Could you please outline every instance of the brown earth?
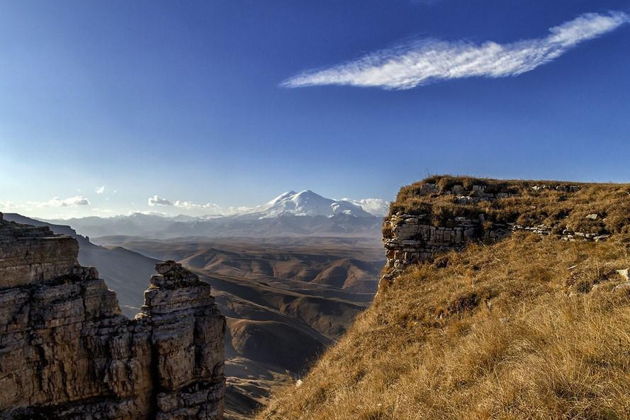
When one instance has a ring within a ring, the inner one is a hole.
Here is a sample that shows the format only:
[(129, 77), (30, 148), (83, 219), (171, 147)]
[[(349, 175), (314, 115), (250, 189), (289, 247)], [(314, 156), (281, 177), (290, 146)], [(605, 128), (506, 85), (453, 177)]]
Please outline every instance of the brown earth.
[[(228, 418), (247, 418), (251, 412), (266, 402), (271, 388), (290, 381), (307, 371), (311, 364), (333, 343), (344, 334), (357, 315), (367, 307), (376, 289), (379, 272), (385, 262), (380, 242), (369, 239), (323, 238), (226, 239), (189, 241), (185, 240), (149, 240), (117, 236), (99, 238), (95, 240), (109, 249), (124, 249), (146, 258), (177, 260), (212, 285), (217, 304), (228, 321), (226, 344), (226, 373), (228, 384), (226, 399), (226, 411)], [(140, 291), (130, 293), (131, 285), (127, 284), (119, 293), (124, 293), (130, 301), (141, 299)]]

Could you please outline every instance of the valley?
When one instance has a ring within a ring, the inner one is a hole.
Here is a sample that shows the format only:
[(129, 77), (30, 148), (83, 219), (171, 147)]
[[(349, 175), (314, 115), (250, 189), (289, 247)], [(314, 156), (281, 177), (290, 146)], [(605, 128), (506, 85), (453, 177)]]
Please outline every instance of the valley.
[[(384, 262), (383, 252), (379, 243), (371, 239), (326, 238), (216, 239), (194, 240), (147, 240), (117, 236), (93, 239), (110, 249), (126, 249), (160, 260), (175, 259), (212, 285), (217, 304), (227, 319), (226, 356), (226, 375), (228, 383), (226, 398), (226, 413), (233, 418), (245, 416), (265, 402), (272, 387), (292, 380), (305, 372), (324, 350), (342, 336), (358, 314), (368, 306), (376, 289), (379, 272)], [(141, 303), (142, 291), (139, 287), (129, 298)]]
[(348, 237), (304, 236), (253, 238), (214, 238), (204, 237), (161, 239), (149, 239), (136, 236), (113, 235), (89, 238), (79, 234), (71, 226), (47, 223), (15, 214), (5, 214), (5, 220), (26, 224), (49, 227), (56, 233), (75, 237), (79, 244), (79, 262), (83, 265), (96, 267), (108, 286), (115, 291), (122, 311), (127, 317), (132, 318), (141, 310), (146, 283), (158, 261), (176, 260), (210, 284), (218, 307), (227, 320), (225, 373), (227, 381), (226, 398), (226, 418), (245, 419), (266, 402), (272, 388), (291, 381), (305, 373), (313, 362), (348, 329), (357, 315), (367, 308), (376, 290), (379, 273), (385, 261), (380, 239), (372, 237)]
[(266, 420), (310, 419), (629, 419), (630, 365), (628, 361), (630, 306), (630, 184), (483, 179), (470, 177), (433, 176), (401, 188), (383, 224), (383, 240), (388, 256), (375, 300), (338, 343), (330, 347), (298, 385), (287, 386), (277, 392), (257, 418)]
[[(628, 185), (484, 179), (436, 175), (402, 188), (382, 224), (382, 241), (358, 234), (249, 237), (198, 236), (163, 238), (121, 234), (85, 237), (69, 226), (53, 224), (15, 214), (4, 214), (5, 245), (16, 242), (15, 250), (27, 251), (16, 260), (8, 249), (3, 262), (9, 286), (15, 282), (44, 281), (21, 289), (4, 288), (5, 319), (26, 321), (26, 333), (53, 334), (61, 323), (83, 338), (75, 352), (96, 368), (116, 369), (117, 384), (137, 383), (124, 377), (142, 361), (149, 364), (140, 383), (153, 387), (152, 360), (165, 360), (164, 378), (177, 377), (200, 357), (211, 357), (212, 373), (203, 366), (163, 394), (184, 395), (173, 404), (157, 405), (162, 411), (191, 410), (191, 418), (199, 418), (199, 401), (210, 418), (223, 411), (226, 419), (431, 418), (521, 418), (563, 418), (574, 412), (581, 418), (627, 418), (624, 396), (630, 388), (624, 350), (628, 344)], [(92, 349), (95, 325), (107, 346), (116, 346), (119, 339), (156, 347), (161, 353), (136, 350), (118, 360), (118, 350), (91, 362), (83, 348)], [(92, 402), (79, 393), (71, 399), (71, 410), (121, 410), (120, 400), (109, 398), (107, 380), (94, 382), (104, 388)], [(33, 352), (26, 364), (35, 373), (41, 360), (62, 366), (71, 361)], [(135, 411), (151, 409), (143, 387), (126, 395)], [(33, 317), (14, 301), (17, 296), (37, 306), (41, 295), (51, 300)], [(43, 408), (25, 402), (19, 413), (62, 412), (66, 407), (55, 403)], [(37, 321), (50, 318), (47, 328), (37, 330)], [(90, 309), (95, 296), (102, 313)], [(22, 386), (19, 378), (9, 373), (4, 376)], [(291, 215), (302, 219), (331, 216)], [(88, 285), (99, 285), (98, 294), (88, 290)], [(75, 263), (96, 266), (100, 273)], [(59, 387), (70, 382), (60, 375)], [(25, 348), (38, 345), (24, 339)], [(188, 325), (188, 333), (174, 325)], [(198, 401), (187, 396), (207, 395)]]

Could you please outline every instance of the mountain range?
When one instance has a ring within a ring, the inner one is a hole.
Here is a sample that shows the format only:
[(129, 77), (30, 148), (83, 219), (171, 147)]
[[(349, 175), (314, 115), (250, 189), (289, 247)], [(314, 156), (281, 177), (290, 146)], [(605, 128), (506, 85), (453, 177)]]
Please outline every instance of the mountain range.
[[(351, 200), (347, 199), (337, 200), (326, 198), (309, 190), (299, 192), (291, 191), (282, 194), (267, 203), (250, 208), (243, 208), (230, 215), (210, 215), (194, 217), (185, 215), (169, 216), (157, 213), (136, 213), (111, 217), (90, 217), (61, 220), (49, 220), (55, 224), (69, 224), (80, 234), (91, 237), (119, 235), (161, 239), (181, 237), (264, 237), (293, 236), (342, 236), (379, 238), (382, 218), (388, 208), (388, 201), (377, 199)], [(167, 206), (174, 205), (168, 202)]]
[(196, 210), (197, 216), (204, 218), (210, 218), (226, 216), (238, 216), (271, 217), (282, 215), (334, 216), (340, 214), (352, 215), (362, 217), (370, 214), (375, 216), (384, 217), (389, 207), (389, 202), (383, 199), (371, 198), (356, 200), (344, 198), (338, 200), (324, 197), (310, 190), (304, 190), (299, 192), (291, 191), (286, 192), (265, 203), (252, 207), (222, 207), (214, 203), (200, 204), (187, 201), (178, 201), (172, 202), (157, 195), (149, 198), (148, 202), (151, 207), (159, 207), (166, 208), (171, 207), (184, 210)]

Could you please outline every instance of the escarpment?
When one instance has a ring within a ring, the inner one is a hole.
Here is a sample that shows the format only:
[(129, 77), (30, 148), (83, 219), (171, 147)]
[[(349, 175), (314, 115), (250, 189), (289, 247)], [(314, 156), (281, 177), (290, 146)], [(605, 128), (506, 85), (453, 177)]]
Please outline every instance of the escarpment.
[(387, 254), (387, 260), (384, 278), (385, 283), (392, 279), (408, 266), (433, 259), (435, 255), (452, 250), (462, 250), (466, 245), (476, 242), (493, 243), (516, 231), (527, 231), (541, 235), (551, 235), (566, 241), (600, 241), (608, 239), (611, 234), (628, 232), (630, 223), (630, 190), (627, 186), (616, 184), (592, 184), (546, 181), (508, 181), (446, 176), (436, 176), (402, 188), (390, 208), (390, 212), (383, 225), (383, 239)]
[(323, 355), (306, 377), (276, 393), (257, 418), (263, 419), (489, 419), (630, 418), (630, 367), (627, 350), (630, 345), (630, 184), (594, 184), (538, 181), (510, 181), (438, 176), (402, 188), (382, 227), (387, 260), (378, 292), (371, 306), (359, 316), (343, 338)]
[(94, 268), (80, 267), (77, 262), (78, 245), (73, 238), (54, 235), (47, 227), (35, 227), (7, 222), (0, 217), (0, 418), (123, 419), (222, 419), (225, 380), (223, 374), (225, 320), (216, 307), (209, 285), (172, 261), (156, 264), (157, 274), (151, 278), (141, 313), (131, 320), (122, 316), (114, 292), (109, 290)]

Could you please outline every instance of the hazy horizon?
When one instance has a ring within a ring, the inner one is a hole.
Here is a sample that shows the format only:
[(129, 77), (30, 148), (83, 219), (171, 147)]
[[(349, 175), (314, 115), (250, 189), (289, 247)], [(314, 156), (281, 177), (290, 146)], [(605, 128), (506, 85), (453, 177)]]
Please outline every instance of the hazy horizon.
[[(234, 206), (224, 207), (211, 203), (201, 204), (183, 201), (172, 201), (156, 195), (148, 198), (145, 205), (117, 213), (111, 210), (103, 211), (90, 207), (90, 203), (76, 204), (61, 201), (45, 203), (25, 203), (20, 206), (14, 204), (4, 207), (5, 213), (15, 213), (44, 220), (66, 220), (90, 217), (110, 218), (115, 217), (125, 217), (139, 214), (173, 218), (179, 217), (204, 218), (222, 217), (246, 215), (268, 211), (277, 200), (287, 196), (294, 197), (305, 193), (314, 195), (325, 200), (332, 200), (337, 203), (347, 202), (360, 208), (364, 211), (375, 216), (381, 217), (385, 215), (389, 204), (388, 200), (375, 198), (353, 199), (345, 197), (338, 199), (322, 196), (310, 190), (303, 190), (296, 192), (292, 190), (278, 195), (271, 200), (251, 206)], [(70, 209), (86, 207), (91, 214), (66, 215)], [(58, 214), (53, 210), (58, 208)], [(104, 194), (103, 190), (99, 194)]]

